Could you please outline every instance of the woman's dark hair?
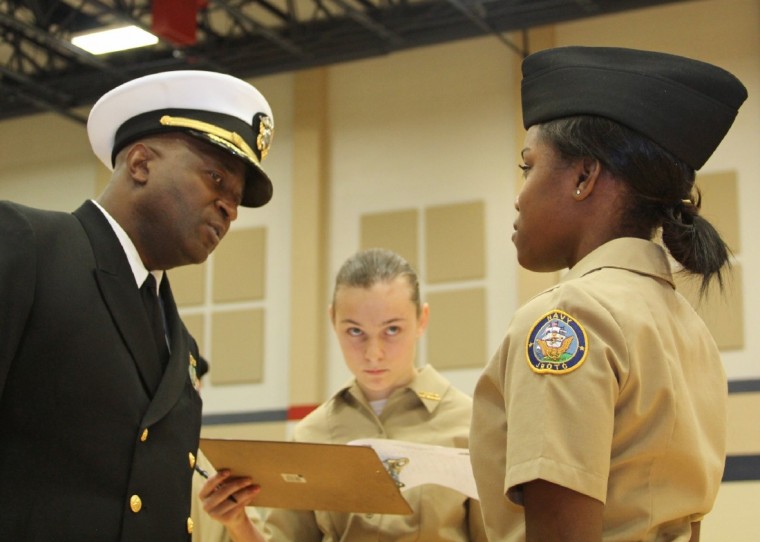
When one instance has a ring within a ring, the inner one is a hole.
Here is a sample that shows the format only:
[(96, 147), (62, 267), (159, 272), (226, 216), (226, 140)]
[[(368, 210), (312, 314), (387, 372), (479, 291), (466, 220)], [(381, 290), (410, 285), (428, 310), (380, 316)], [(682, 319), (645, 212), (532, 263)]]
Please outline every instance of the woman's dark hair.
[(390, 282), (401, 276), (405, 278), (411, 289), (411, 300), (415, 305), (418, 317), (421, 312), (420, 290), (417, 274), (410, 264), (402, 257), (393, 251), (377, 248), (373, 248), (355, 254), (345, 261), (338, 272), (336, 277), (332, 304), (335, 305), (335, 296), (339, 288), (344, 286), (351, 287), (371, 288), (375, 283)]
[(699, 191), (693, 197), (695, 170), (643, 135), (606, 118), (591, 116), (574, 116), (550, 121), (539, 125), (539, 138), (555, 147), (564, 159), (590, 157), (596, 159), (617, 178), (627, 183), (630, 202), (624, 210), (619, 234), (651, 239), (658, 228), (662, 227), (662, 240), (673, 257), (689, 273), (702, 275), (700, 294), (705, 293), (712, 278), (716, 278), (722, 290), (724, 266), (730, 266), (730, 250), (713, 226), (699, 214), (701, 199)]

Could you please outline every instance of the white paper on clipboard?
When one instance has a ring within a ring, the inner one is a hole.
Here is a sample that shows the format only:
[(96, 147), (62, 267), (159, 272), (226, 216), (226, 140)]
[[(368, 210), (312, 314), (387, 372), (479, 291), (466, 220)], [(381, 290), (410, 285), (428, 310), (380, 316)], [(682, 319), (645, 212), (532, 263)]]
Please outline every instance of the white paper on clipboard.
[(347, 443), (351, 445), (368, 446), (374, 449), (391, 475), (397, 482), (402, 492), (406, 489), (425, 484), (435, 484), (451, 488), (473, 499), (479, 499), (471, 466), (469, 449), (448, 447), (386, 439), (358, 439)]

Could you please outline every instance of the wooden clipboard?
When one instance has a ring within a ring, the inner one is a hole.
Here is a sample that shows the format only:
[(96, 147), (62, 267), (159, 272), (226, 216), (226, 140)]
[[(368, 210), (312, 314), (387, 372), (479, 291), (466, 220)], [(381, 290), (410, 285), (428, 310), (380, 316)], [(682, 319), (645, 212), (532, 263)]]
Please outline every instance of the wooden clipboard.
[(255, 502), (256, 506), (300, 510), (320, 510), (355, 513), (400, 514), (407, 515), (413, 512), (401, 494), (396, 483), (384, 467), (376, 452), (370, 447), (362, 446), (289, 442), (215, 439), (201, 438), (200, 448), (216, 470), (227, 468), (235, 475), (247, 475), (262, 488)]

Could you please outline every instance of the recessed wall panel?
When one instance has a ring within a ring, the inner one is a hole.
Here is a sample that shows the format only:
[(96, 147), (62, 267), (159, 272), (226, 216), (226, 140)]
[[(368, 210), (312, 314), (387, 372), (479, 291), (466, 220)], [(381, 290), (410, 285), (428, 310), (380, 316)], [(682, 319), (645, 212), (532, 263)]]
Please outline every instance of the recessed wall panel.
[(227, 234), (214, 253), (213, 266), (213, 301), (217, 303), (224, 302), (246, 301), (263, 299), (265, 291), (266, 247), (266, 228), (249, 228), (231, 231)]
[(483, 202), (464, 203), (429, 207), (425, 210), (426, 278), (428, 283), (434, 283), (481, 279), (485, 277), (485, 206)]
[(686, 297), (702, 318), (715, 339), (719, 349), (723, 351), (740, 349), (744, 348), (743, 295), (742, 265), (735, 263), (732, 269), (725, 274), (725, 285), (722, 293), (719, 288), (717, 282), (712, 283), (705, 297), (699, 299), (700, 277), (690, 276), (679, 273), (674, 274), (678, 290)]
[(463, 290), (429, 293), (426, 298), (430, 306), (430, 321), (427, 332), (427, 361), (437, 369), (480, 368), (484, 366), (487, 360), (486, 344), (486, 296), (483, 287)]
[(700, 213), (710, 221), (733, 252), (738, 254), (741, 250), (741, 241), (739, 231), (739, 200), (737, 176), (735, 170), (717, 173), (697, 174), (696, 183), (702, 195), (701, 209)]
[(167, 272), (170, 282), (175, 301), (178, 307), (197, 305), (203, 305), (205, 298), (205, 279), (207, 267), (207, 263), (196, 265), (188, 265), (175, 268)]
[(212, 344), (210, 364), (211, 368), (210, 373), (211, 380), (214, 385), (254, 383), (262, 382), (263, 376), (264, 326), (264, 311), (260, 309), (254, 309), (230, 312), (218, 312), (213, 315), (212, 328)]

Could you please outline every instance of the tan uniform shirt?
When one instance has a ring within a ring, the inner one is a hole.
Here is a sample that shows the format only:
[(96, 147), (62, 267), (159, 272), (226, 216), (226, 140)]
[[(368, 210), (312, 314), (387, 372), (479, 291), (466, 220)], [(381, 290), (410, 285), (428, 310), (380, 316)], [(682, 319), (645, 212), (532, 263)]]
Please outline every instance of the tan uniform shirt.
[(519, 541), (525, 539), (524, 512), (520, 505), (522, 484), (539, 478), (560, 485), (604, 502), (604, 541), (689, 540), (691, 522), (699, 520), (711, 509), (720, 484), (724, 462), (727, 384), (717, 348), (705, 325), (685, 299), (675, 291), (665, 250), (650, 241), (626, 238), (609, 242), (582, 259), (558, 285), (533, 298), (515, 314), (504, 340), (478, 382), (475, 393), (471, 437), (471, 458), (490, 541)]
[[(472, 399), (455, 388), (431, 367), (427, 366), (420, 371), (414, 381), (406, 388), (396, 390), (389, 398), (380, 416), (376, 416), (356, 384), (343, 389), (296, 425), (293, 436), (295, 441), (343, 444), (359, 438), (386, 438), (446, 446), (467, 447)], [(271, 509), (266, 518), (267, 535), (275, 542), (295, 541), (302, 542), (403, 542), (407, 541), (438, 542), (486, 541), (478, 502), (450, 489), (433, 485), (425, 485), (403, 492), (414, 511), (413, 515), (350, 514), (327, 512), (307, 512)]]

